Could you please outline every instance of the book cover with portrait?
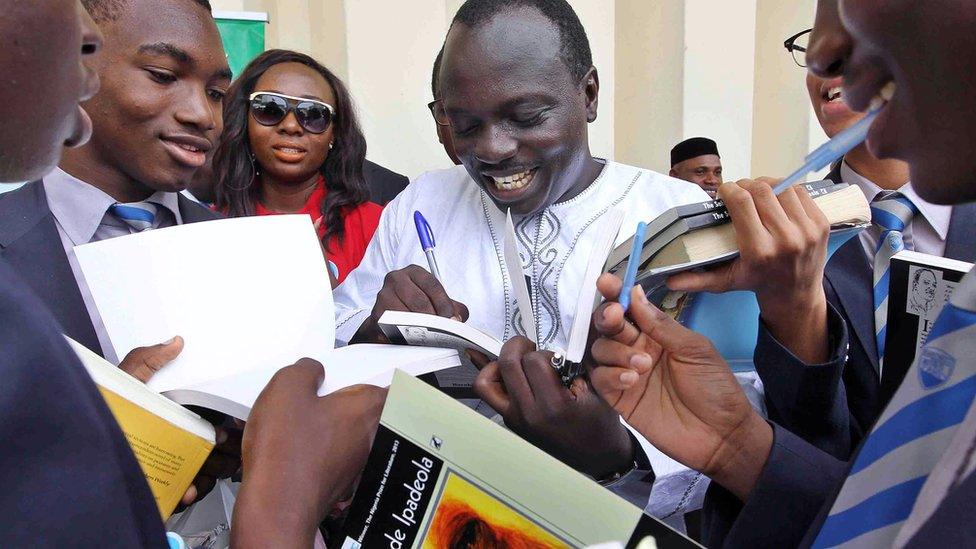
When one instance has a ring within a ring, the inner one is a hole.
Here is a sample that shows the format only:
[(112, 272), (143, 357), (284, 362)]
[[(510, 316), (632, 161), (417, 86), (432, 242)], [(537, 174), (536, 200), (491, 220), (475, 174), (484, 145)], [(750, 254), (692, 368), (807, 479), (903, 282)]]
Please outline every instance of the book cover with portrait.
[(936, 319), (963, 277), (973, 266), (973, 264), (911, 251), (902, 251), (892, 257), (889, 278), (888, 312), (885, 341), (885, 355), (881, 371), (882, 395), (885, 403), (893, 396), (928, 336)]

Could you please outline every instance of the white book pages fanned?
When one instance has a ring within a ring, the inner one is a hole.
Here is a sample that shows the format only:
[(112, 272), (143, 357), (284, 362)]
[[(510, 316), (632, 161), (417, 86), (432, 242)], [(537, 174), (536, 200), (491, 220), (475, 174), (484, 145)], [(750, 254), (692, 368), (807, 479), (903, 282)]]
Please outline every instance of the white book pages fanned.
[(75, 247), (76, 256), (117, 356), (121, 359), (134, 348), (162, 343), (179, 334), (186, 343), (179, 357), (154, 375), (147, 385), (161, 392), (248, 371), (284, 366), (306, 356), (323, 362), (334, 347), (334, 308), (326, 264), (309, 215), (285, 215), (226, 219), (153, 230)]
[(362, 345), (334, 349), (334, 308), (326, 265), (310, 218), (303, 214), (219, 220), (145, 232), (75, 247), (76, 254), (117, 356), (122, 357), (136, 347), (158, 344), (179, 334), (186, 343), (180, 356), (155, 374), (147, 386), (181, 404), (202, 406), (245, 419), (258, 395), (277, 370), (307, 356), (323, 363), (327, 374), (320, 395), (358, 383), (386, 386), (398, 366), (414, 376), (461, 364), (454, 350)]
[(512, 285), (522, 327), (527, 337), (534, 343), (538, 344), (537, 333), (537, 326), (534, 314), (530, 291), (528, 287), (519, 254), (513, 220), (509, 209), (506, 214), (506, 222), (503, 243), (503, 256), (506, 270)]

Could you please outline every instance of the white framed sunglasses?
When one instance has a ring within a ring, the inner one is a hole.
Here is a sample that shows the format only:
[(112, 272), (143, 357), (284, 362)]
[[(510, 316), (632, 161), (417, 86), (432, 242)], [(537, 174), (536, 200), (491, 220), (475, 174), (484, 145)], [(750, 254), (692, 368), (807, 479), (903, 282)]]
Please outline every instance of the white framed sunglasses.
[(320, 134), (326, 131), (331, 124), (335, 117), (335, 109), (330, 105), (320, 101), (272, 92), (256, 92), (251, 94), (249, 98), (250, 112), (255, 121), (264, 126), (275, 126), (279, 124), (285, 119), (289, 112), (293, 112), (300, 126), (311, 133)]

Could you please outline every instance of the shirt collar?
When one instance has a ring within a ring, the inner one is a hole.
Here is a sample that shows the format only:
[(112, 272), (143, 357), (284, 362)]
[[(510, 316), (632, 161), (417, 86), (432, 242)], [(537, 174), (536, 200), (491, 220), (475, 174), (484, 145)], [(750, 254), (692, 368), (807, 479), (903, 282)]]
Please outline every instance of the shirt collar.
[[(941, 240), (945, 241), (947, 237), (952, 213), (952, 206), (933, 204), (922, 199), (913, 188), (910, 181), (897, 190), (908, 198), (916, 206), (923, 217), (935, 231)], [(841, 165), (840, 172), (842, 180), (846, 183), (858, 186), (870, 203), (882, 190), (879, 186), (854, 171), (845, 161)]]
[[(69, 174), (60, 168), (56, 169), (42, 180), (49, 207), (61, 227), (75, 245), (84, 244), (90, 242), (106, 214), (108, 208), (117, 201), (100, 189)], [(174, 217), (176, 224), (182, 224), (177, 193), (158, 191), (145, 200), (166, 208)]]

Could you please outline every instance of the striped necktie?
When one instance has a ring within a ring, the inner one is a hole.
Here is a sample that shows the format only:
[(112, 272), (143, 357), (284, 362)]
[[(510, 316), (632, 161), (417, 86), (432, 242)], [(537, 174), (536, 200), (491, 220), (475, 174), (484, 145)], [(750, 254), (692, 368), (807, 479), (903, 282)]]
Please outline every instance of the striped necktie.
[(883, 365), (886, 331), (891, 257), (905, 248), (905, 233), (913, 217), (918, 213), (918, 208), (906, 197), (897, 191), (886, 191), (879, 194), (871, 204), (872, 222), (880, 231), (874, 263), (873, 291), (874, 301), (875, 332), (879, 361), (883, 372)]
[(910, 513), (922, 487), (949, 445), (958, 427), (976, 399), (976, 271), (971, 271), (961, 282), (937, 319), (927, 340), (894, 397), (857, 453), (844, 484), (813, 546), (817, 548), (834, 547), (857, 548), (890, 547)]
[(156, 205), (148, 202), (136, 202), (134, 203), (116, 203), (110, 206), (109, 211), (118, 218), (137, 231), (141, 232), (152, 228), (158, 211)]

